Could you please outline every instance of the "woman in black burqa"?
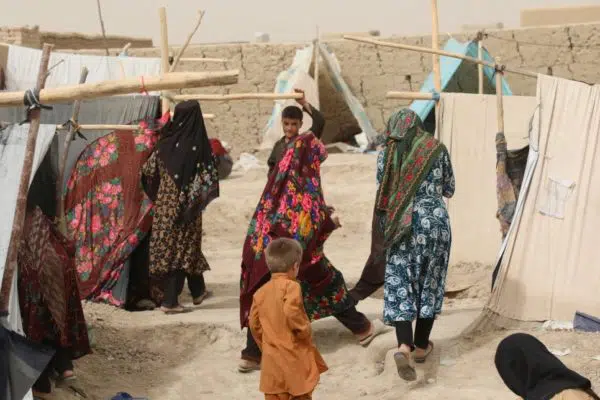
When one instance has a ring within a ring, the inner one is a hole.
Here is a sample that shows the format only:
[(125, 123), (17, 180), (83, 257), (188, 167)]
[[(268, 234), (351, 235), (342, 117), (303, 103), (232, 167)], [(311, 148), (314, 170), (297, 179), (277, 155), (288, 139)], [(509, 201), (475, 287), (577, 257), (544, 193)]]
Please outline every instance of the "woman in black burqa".
[(185, 101), (176, 106), (173, 119), (164, 126), (154, 152), (142, 168), (144, 188), (154, 203), (154, 216), (150, 241), (150, 258), (149, 267), (151, 279), (164, 281), (164, 296), (162, 300), (162, 310), (167, 313), (174, 313), (186, 311), (178, 301), (186, 276), (195, 304), (200, 304), (207, 294), (204, 282), (203, 272), (210, 269), (208, 263), (201, 250), (202, 230), (202, 213), (208, 204), (219, 196), (219, 184), (218, 173), (199, 103), (195, 101)]
[(545, 345), (533, 336), (521, 332), (507, 337), (499, 344), (495, 357), (495, 365), (502, 379), (511, 391), (525, 400), (600, 400), (600, 397), (591, 390), (591, 381), (566, 367), (562, 362), (547, 349)]

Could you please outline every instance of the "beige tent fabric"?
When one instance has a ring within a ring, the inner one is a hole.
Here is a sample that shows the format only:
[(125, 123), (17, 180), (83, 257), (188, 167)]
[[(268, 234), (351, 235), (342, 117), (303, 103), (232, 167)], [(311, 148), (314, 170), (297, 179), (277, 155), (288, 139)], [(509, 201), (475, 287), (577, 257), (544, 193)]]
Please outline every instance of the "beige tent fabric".
[(537, 96), (540, 107), (533, 124), (532, 147), (539, 149), (538, 161), (529, 168), (532, 173), (531, 183), (525, 182), (516, 215), (508, 236), (495, 287), (485, 313), (504, 319), (508, 318), (521, 321), (572, 320), (577, 310), (593, 315), (600, 315), (600, 297), (598, 293), (600, 282), (598, 227), (600, 223), (600, 149), (599, 145), (600, 127), (600, 87), (547, 76), (538, 76)]
[[(500, 225), (495, 216), (498, 208), (496, 192), (496, 157), (497, 109), (496, 95), (458, 94), (442, 94), (440, 101), (440, 125), (437, 133), (450, 152), (453, 165), (457, 188), (454, 197), (448, 201), (452, 230), (451, 264), (466, 262), (471, 263), (479, 262), (488, 265), (496, 263), (502, 239)], [(536, 97), (504, 96), (505, 133), (509, 149), (517, 149), (527, 146), (530, 122), (537, 104)]]

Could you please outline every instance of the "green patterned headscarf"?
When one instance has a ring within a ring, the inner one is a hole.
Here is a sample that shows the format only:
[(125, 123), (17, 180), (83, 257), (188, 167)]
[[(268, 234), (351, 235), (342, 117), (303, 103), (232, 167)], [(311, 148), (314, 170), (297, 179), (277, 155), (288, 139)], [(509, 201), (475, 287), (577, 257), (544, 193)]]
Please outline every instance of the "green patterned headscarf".
[(386, 130), (387, 142), (384, 150), (384, 167), (383, 176), (376, 196), (376, 210), (385, 213), (385, 220), (384, 235), (386, 248), (404, 239), (412, 230), (412, 217), (414, 196), (417, 190), (430, 171), (433, 163), (439, 154), (443, 145), (426, 131), (419, 116), (410, 109), (403, 109), (394, 113), (388, 121)]

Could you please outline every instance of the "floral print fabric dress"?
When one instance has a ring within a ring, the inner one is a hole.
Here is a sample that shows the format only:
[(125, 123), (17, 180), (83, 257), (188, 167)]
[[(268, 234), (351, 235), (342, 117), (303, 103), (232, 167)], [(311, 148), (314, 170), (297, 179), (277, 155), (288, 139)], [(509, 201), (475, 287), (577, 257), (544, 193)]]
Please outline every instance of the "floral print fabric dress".
[[(389, 325), (393, 325), (395, 321), (412, 321), (418, 318), (433, 318), (441, 312), (445, 291), (445, 284), (451, 245), (451, 232), (449, 216), (443, 197), (452, 197), (455, 187), (455, 181), (448, 151), (444, 148), (433, 163), (430, 171), (417, 190), (414, 199), (412, 219), (412, 234), (388, 248), (384, 288), (384, 322)], [(377, 184), (381, 184), (384, 168), (384, 153), (380, 152), (377, 162)], [(382, 226), (385, 218), (381, 218)]]
[[(79, 287), (82, 299), (104, 302), (117, 306), (123, 306), (126, 300), (115, 295), (113, 291), (122, 277), (125, 263), (141, 241), (145, 238), (152, 224), (152, 202), (145, 194), (140, 181), (140, 169), (149, 156), (158, 138), (156, 130), (151, 128), (143, 121), (139, 124), (144, 128), (138, 132), (113, 132), (91, 143), (79, 156), (67, 185), (67, 192), (65, 198), (65, 211), (68, 237), (74, 241), (76, 250), (75, 263), (79, 279)], [(162, 118), (158, 124), (164, 123)]]
[(298, 278), (302, 288), (305, 310), (310, 320), (321, 319), (344, 311), (352, 305), (342, 273), (334, 267), (324, 254), (324, 243), (336, 228), (324, 199), (321, 182), (320, 167), (327, 157), (327, 152), (322, 142), (310, 132), (299, 136), (289, 143), (281, 159), (270, 176), (250, 224), (243, 248), (240, 300), (240, 321), (242, 327), (246, 327), (254, 293), (270, 278), (264, 255), (264, 251), (272, 239), (279, 237), (287, 237), (299, 240), (304, 250)]

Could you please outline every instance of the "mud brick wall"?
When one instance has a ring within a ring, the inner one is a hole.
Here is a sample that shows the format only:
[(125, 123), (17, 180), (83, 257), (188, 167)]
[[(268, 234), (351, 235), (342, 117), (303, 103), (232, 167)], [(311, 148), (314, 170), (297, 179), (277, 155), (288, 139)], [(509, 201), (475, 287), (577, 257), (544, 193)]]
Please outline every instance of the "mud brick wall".
[[(484, 44), (491, 54), (512, 67), (548, 74), (549, 69), (557, 76), (594, 83), (600, 82), (600, 24), (581, 25), (490, 31)], [(326, 42), (335, 53), (341, 65), (343, 75), (351, 89), (362, 103), (375, 127), (382, 130), (386, 119), (395, 108), (405, 106), (408, 102), (385, 100), (387, 90), (417, 91), (431, 70), (432, 59), (430, 55), (339, 40)], [(272, 92), (278, 73), (290, 65), (296, 50), (306, 44), (251, 43), (195, 46), (189, 47), (185, 57), (215, 57), (229, 59), (229, 68), (239, 68), (241, 72), (238, 84), (226, 87), (199, 89), (195, 92), (214, 93), (245, 92), (249, 91)], [(269, 101), (248, 101), (244, 102), (204, 102), (203, 107), (204, 112), (217, 114), (217, 118), (208, 124), (212, 134), (234, 145), (234, 154), (253, 150), (260, 141), (260, 136), (270, 115), (273, 103)], [(355, 123), (340, 94), (335, 91), (322, 63), (319, 77), (321, 108), (327, 120), (325, 137), (331, 138), (336, 135), (342, 126)], [(508, 73), (507, 78), (513, 92), (518, 95), (536, 95), (536, 79)], [(414, 37), (395, 37), (384, 39), (402, 43), (427, 47), (431, 47), (431, 38), (427, 36)], [(223, 69), (222, 64), (182, 63), (178, 70), (197, 71)], [(130, 55), (159, 57), (159, 49), (132, 49)], [(454, 34), (456, 40), (467, 40), (475, 37), (475, 33)], [(474, 84), (468, 86), (477, 87), (477, 76), (473, 73)], [(442, 37), (442, 44), (448, 37)]]

